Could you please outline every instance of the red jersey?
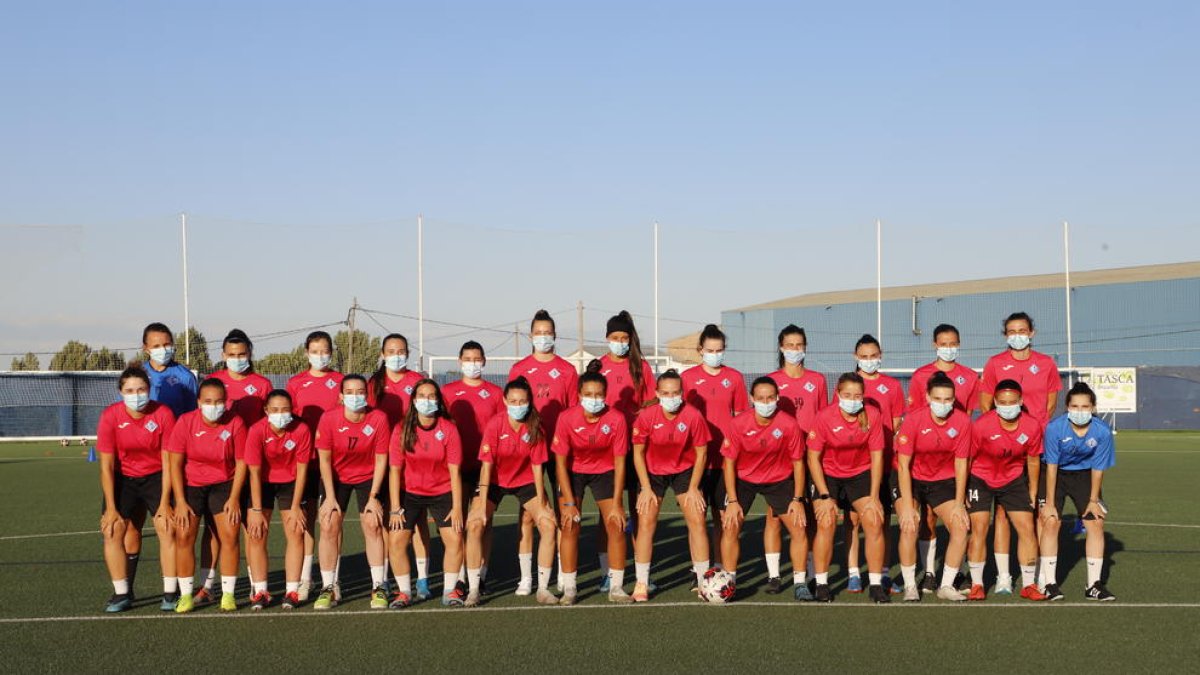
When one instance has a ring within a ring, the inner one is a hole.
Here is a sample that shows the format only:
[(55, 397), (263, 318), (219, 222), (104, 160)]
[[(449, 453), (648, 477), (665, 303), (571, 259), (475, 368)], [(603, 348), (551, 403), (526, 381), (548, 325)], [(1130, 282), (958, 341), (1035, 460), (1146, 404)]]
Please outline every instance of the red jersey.
[(885, 374), (880, 374), (875, 379), (869, 379), (864, 375), (864, 405), (875, 407), (880, 413), (884, 431), (884, 466), (886, 471), (893, 467), (895, 462), (893, 450), (893, 444), (895, 431), (895, 419), (903, 417), (905, 409), (905, 400), (901, 383), (896, 379)]
[(997, 411), (993, 410), (984, 414), (974, 422), (972, 429), (971, 460), (970, 473), (984, 481), (989, 487), (999, 488), (1015, 480), (1025, 472), (1027, 456), (1040, 456), (1043, 451), (1043, 427), (1032, 415), (1022, 414), (1017, 418), (1017, 428), (1012, 431), (1004, 430)]
[(656, 380), (649, 363), (643, 360), (642, 365), (642, 381), (640, 387), (635, 387), (631, 374), (631, 362), (628, 358), (619, 363), (613, 360), (611, 354), (606, 354), (600, 359), (601, 365), (600, 373), (606, 378), (607, 384), (605, 401), (608, 407), (616, 410), (625, 415), (627, 426), (631, 426), (646, 401), (656, 399)]
[(955, 478), (955, 459), (967, 459), (970, 455), (971, 435), (971, 420), (968, 414), (958, 409), (953, 410), (943, 425), (934, 420), (931, 409), (925, 408), (910, 412), (903, 422), (896, 439), (896, 454), (913, 457), (910, 466), (912, 479), (924, 481), (937, 481)]
[(463, 451), (460, 437), (454, 423), (443, 417), (438, 417), (430, 428), (422, 428), (419, 424), (415, 427), (416, 439), (411, 450), (407, 450), (402, 446), (403, 426), (397, 426), (392, 434), (389, 452), (391, 466), (402, 469), (405, 492), (423, 496), (439, 496), (453, 491), (449, 466), (462, 466)]
[(513, 429), (506, 415), (493, 417), (486, 425), (478, 455), (478, 461), (492, 463), (492, 481), (504, 488), (516, 488), (534, 483), (533, 464), (543, 465), (548, 459), (545, 437), (541, 437), (535, 442), (531, 444), (528, 429), (523, 422), (515, 432)]
[(185, 484), (190, 487), (200, 487), (222, 483), (233, 479), (237, 461), (243, 459), (246, 436), (246, 427), (240, 418), (229, 410), (220, 418), (216, 426), (208, 426), (198, 409), (180, 417), (174, 427), (167, 446), (168, 452), (185, 455)]
[(786, 414), (792, 415), (799, 424), (801, 430), (806, 433), (812, 429), (815, 417), (819, 411), (829, 405), (829, 397), (824, 376), (816, 371), (806, 369), (804, 374), (796, 379), (789, 376), (781, 369), (767, 375), (775, 381), (779, 389), (778, 409)]
[(980, 391), (994, 395), (995, 388), (999, 382), (1009, 378), (1016, 381), (1022, 386), (1022, 394), (1026, 410), (1044, 427), (1049, 421), (1047, 402), (1050, 393), (1060, 391), (1062, 387), (1058, 369), (1053, 359), (1047, 355), (1031, 350), (1029, 359), (1023, 361), (1013, 358), (1011, 349), (1005, 351), (990, 358), (986, 363), (980, 385)]
[(441, 391), (461, 438), (463, 459), (462, 465), (463, 471), (473, 473), (478, 472), (480, 467), (478, 457), (484, 429), (494, 417), (507, 415), (507, 408), (503, 398), (503, 388), (484, 380), (479, 386), (472, 386), (461, 380), (443, 386)]
[(750, 406), (743, 374), (733, 368), (722, 366), (716, 375), (709, 374), (703, 367), (698, 365), (684, 371), (681, 375), (684, 398), (688, 405), (695, 408), (707, 422), (709, 434), (708, 453), (708, 468), (718, 468), (722, 465), (721, 448), (724, 438), (724, 431), (736, 415), (747, 410)]
[[(248, 466), (258, 466), (267, 468), (261, 475), (263, 482), (276, 484), (291, 483), (296, 480), (296, 465), (309, 463), (312, 452), (312, 433), (300, 419), (294, 419), (279, 435), (272, 429), (267, 419), (263, 419), (251, 426), (247, 434), (245, 461)], [(313, 476), (308, 480), (317, 480)]]
[(885, 450), (884, 428), (880, 414), (873, 406), (865, 406), (867, 429), (863, 430), (857, 419), (846, 421), (839, 406), (830, 406), (816, 415), (813, 428), (808, 435), (808, 446), (810, 451), (822, 452), (822, 468), (825, 475), (837, 478), (847, 478), (855, 476), (871, 469), (871, 452)]
[(614, 458), (627, 455), (629, 437), (624, 415), (608, 406), (595, 422), (588, 422), (582, 406), (575, 406), (560, 414), (552, 441), (552, 451), (556, 454), (569, 457), (568, 468), (572, 473), (599, 474), (615, 470)]
[[(979, 376), (974, 370), (955, 362), (952, 369), (944, 372), (954, 384), (956, 406), (969, 413), (979, 408), (979, 398), (978, 394)], [(918, 368), (911, 377), (908, 389), (908, 410), (918, 410), (927, 406), (927, 382), (939, 371), (936, 361)]]
[(771, 484), (781, 482), (794, 475), (794, 462), (802, 461), (805, 448), (804, 434), (793, 417), (778, 413), (772, 416), (770, 423), (765, 426), (759, 424), (756, 415), (750, 413), (735, 417), (727, 428), (722, 450), (722, 456), (734, 461), (737, 479), (756, 484)]
[(344, 484), (358, 484), (373, 478), (376, 455), (387, 455), (390, 430), (386, 415), (379, 410), (368, 409), (362, 421), (352, 422), (346, 418), (344, 408), (339, 407), (326, 413), (321, 417), (314, 444), (318, 451), (323, 450), (330, 451), (334, 477), (337, 482)]
[(635, 421), (632, 433), (633, 445), (644, 445), (648, 473), (658, 475), (669, 475), (691, 470), (695, 465), (696, 457), (695, 448), (701, 446), (707, 446), (710, 440), (707, 423), (696, 408), (686, 405), (679, 409), (673, 420), (668, 418), (661, 405), (653, 405), (642, 410)]
[(529, 383), (533, 392), (532, 405), (539, 414), (544, 438), (551, 438), (557, 426), (558, 417), (566, 410), (578, 404), (578, 375), (574, 366), (564, 359), (556, 355), (549, 361), (545, 362), (538, 361), (534, 355), (530, 355), (517, 362), (510, 370), (509, 377), (510, 381), (522, 375)]
[(226, 406), (242, 419), (248, 428), (266, 416), (265, 409), (266, 397), (273, 388), (271, 381), (258, 373), (246, 373), (242, 379), (238, 380), (233, 377), (228, 369), (211, 373), (210, 377), (219, 380), (226, 386)]
[(163, 471), (162, 454), (175, 424), (175, 417), (166, 405), (153, 401), (147, 404), (140, 419), (133, 419), (123, 401), (112, 404), (102, 411), (97, 428), (97, 452), (116, 455), (117, 469), (122, 476), (133, 478), (144, 477)]
[(390, 427), (400, 424), (409, 405), (416, 385), (424, 376), (416, 371), (406, 370), (398, 381), (393, 381), (386, 372), (383, 377), (384, 387), (384, 394), (380, 397), (376, 397), (376, 384), (372, 381), (368, 382), (367, 393), (368, 405), (383, 412), (386, 416)]
[(316, 433), (322, 416), (327, 412), (340, 407), (338, 398), (343, 375), (336, 371), (325, 371), (319, 376), (314, 376), (307, 370), (290, 378), (285, 387), (292, 398), (294, 414), (302, 419), (309, 427), (312, 434)]

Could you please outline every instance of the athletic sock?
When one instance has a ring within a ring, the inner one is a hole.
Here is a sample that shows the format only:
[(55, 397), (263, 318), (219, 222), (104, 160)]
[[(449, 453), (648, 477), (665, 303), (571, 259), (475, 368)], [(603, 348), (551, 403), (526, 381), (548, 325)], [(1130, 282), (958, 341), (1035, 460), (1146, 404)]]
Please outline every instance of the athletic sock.
[(610, 592), (619, 590), (623, 587), (625, 570), (623, 569), (609, 569)]
[(1036, 565), (1020, 565), (1022, 580), (1022, 587), (1036, 584)]
[(412, 597), (412, 583), (410, 574), (404, 574), (396, 577), (397, 590), (408, 596)]
[(251, 581), (252, 590), (252, 594), (256, 594), (260, 592), (267, 592), (268, 581)]
[(320, 573), (322, 580), (322, 586), (327, 587), (332, 586), (335, 582), (336, 578), (336, 574), (335, 570), (326, 570), (322, 569)]
[(190, 577), (178, 577), (177, 579), (179, 590), (181, 595), (192, 595), (194, 587), (194, 578), (189, 576)]
[(940, 587), (953, 587), (955, 579), (960, 569), (948, 566), (944, 566), (943, 569)]
[(806, 571), (807, 575), (811, 577), (815, 577), (815, 570), (814, 559), (812, 553), (810, 553), (807, 558), (806, 565)]
[(211, 591), (213, 588), (215, 580), (215, 568), (202, 568), (200, 571), (200, 576), (203, 580), (202, 584), (204, 588)]
[(882, 585), (883, 575), (882, 573), (868, 573), (869, 584), (872, 586)]
[(701, 581), (704, 575), (711, 566), (709, 559), (701, 561), (693, 561), (693, 570), (697, 578), (697, 582)]
[[(520, 578), (522, 583), (528, 582), (532, 584), (532, 577), (533, 553), (519, 553), (518, 558), (520, 573)], [(561, 576), (561, 566), (560, 568), (560, 578)]]
[(815, 573), (815, 580), (817, 585), (828, 585), (828, 573)]
[(416, 564), (418, 580), (426, 579), (428, 575), (428, 566), (429, 558), (416, 558)]
[(1090, 588), (1096, 583), (1101, 580), (1103, 565), (1103, 558), (1098, 558), (1086, 557), (1087, 573), (1087, 587)]
[(381, 565), (379, 566), (370, 566), (370, 573), (373, 587), (378, 587), (383, 585), (386, 579), (386, 567)]
[(969, 562), (968, 564), (971, 578), (973, 585), (982, 585), (983, 583), (984, 571), (986, 563), (982, 562)]
[(130, 587), (128, 579), (121, 579), (119, 580), (113, 580), (112, 583), (115, 595), (128, 595)]
[(296, 581), (286, 581), (285, 584), (285, 593), (291, 593), (298, 592), (300, 582)]
[(573, 593), (577, 591), (577, 573), (568, 573), (563, 572), (558, 575), (562, 583), (563, 587), (566, 592)]
[(456, 570), (455, 572), (443, 572), (443, 595), (449, 594), (450, 592), (454, 590), (459, 578), (459, 574)]
[(466, 566), (464, 561), (464, 563), (460, 565), (459, 572), (460, 577), (458, 578), (465, 578), (467, 570)]
[(1008, 578), (1011, 578), (1010, 554), (1004, 553), (994, 553), (994, 557), (997, 569), (997, 576), (1000, 580)]
[(793, 582), (795, 586), (801, 586), (806, 584), (806, 572), (802, 571), (793, 571)]
[(549, 583), (552, 568), (547, 566), (538, 566), (537, 576), (538, 580), (538, 590), (541, 591), (547, 590)]
[(466, 574), (468, 582), (468, 588), (471, 593), (478, 593), (481, 581), (481, 569), (467, 569)]
[(305, 555), (302, 560), (300, 583), (310, 583), (312, 578), (313, 555)]
[(480, 580), (481, 584), (485, 582), (488, 574), (488, 565), (485, 563), (481, 565), (480, 572)]
[[(917, 541), (918, 560), (923, 562), (924, 566), (924, 571), (927, 573), (932, 573), (934, 565), (930, 562), (930, 549), (933, 548), (931, 541), (922, 539)], [(937, 540), (933, 540), (934, 545)]]
[(610, 569), (609, 562), (609, 557), (606, 551), (598, 554), (599, 563), (598, 567), (601, 571)]
[(1043, 556), (1039, 558), (1040, 568), (1040, 581), (1043, 588), (1047, 585), (1053, 584), (1057, 584), (1056, 565), (1057, 567), (1057, 555), (1053, 556)]
[(135, 582), (140, 554), (136, 553), (135, 554), (127, 555), (127, 578), (130, 588), (133, 588)]
[(778, 578), (780, 575), (780, 568), (781, 552), (769, 552), (764, 554), (767, 569), (769, 578)]
[(861, 575), (861, 569), (858, 567), (849, 567), (848, 574), (849, 578), (860, 577)]
[(177, 577), (163, 577), (163, 590), (164, 594), (169, 594), (176, 593), (178, 589), (178, 581)]
[(901, 565), (901, 571), (904, 582), (905, 588), (912, 588), (916, 586), (916, 565), (907, 566)]
[(222, 593), (231, 595), (235, 593), (237, 580), (238, 579), (237, 575), (226, 576), (222, 574), (221, 579), (221, 585)]
[(644, 584), (648, 584), (651, 563), (639, 563), (635, 562), (635, 578), (637, 583)]

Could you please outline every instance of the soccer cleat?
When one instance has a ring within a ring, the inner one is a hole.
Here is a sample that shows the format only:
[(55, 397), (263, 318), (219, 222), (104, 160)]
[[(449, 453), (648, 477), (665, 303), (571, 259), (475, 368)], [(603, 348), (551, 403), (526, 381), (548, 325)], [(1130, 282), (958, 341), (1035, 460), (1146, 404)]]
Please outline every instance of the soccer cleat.
[[(968, 597), (956, 589), (951, 586), (942, 586), (937, 591), (937, 597), (940, 599), (956, 602), (961, 602), (967, 600)], [(982, 591), (982, 586), (979, 586), (980, 590)], [(978, 599), (983, 599), (982, 597)]]
[(455, 587), (442, 596), (442, 605), (446, 607), (461, 607), (464, 605), (465, 595), (459, 588)]
[(922, 594), (918, 586), (914, 585), (909, 585), (904, 587), (904, 596), (903, 600), (906, 602), (918, 602), (921, 600)]
[(1020, 597), (1032, 601), (1045, 601), (1047, 596), (1037, 588), (1036, 584), (1029, 584), (1031, 585), (1024, 586), (1020, 592)]
[(415, 593), (414, 602), (422, 602), (428, 600), (431, 596), (428, 578), (421, 579), (418, 579), (415, 584)]
[(998, 577), (992, 593), (998, 595), (1012, 595), (1013, 591), (1012, 576), (1006, 576), (1004, 577)]
[(1058, 585), (1053, 583), (1051, 584), (1047, 584), (1044, 590), (1045, 599), (1048, 601), (1059, 601), (1065, 598)]
[(893, 580), (889, 575), (885, 574), (882, 579), (882, 583), (884, 590), (893, 595), (900, 594), (904, 592), (903, 584), (898, 580)]
[(934, 594), (938, 589), (938, 584), (935, 574), (926, 571), (920, 583), (920, 590), (922, 594)]
[(237, 610), (237, 604), (233, 593), (226, 593), (221, 595), (220, 606), (220, 610), (224, 612), (231, 612)]
[(955, 588), (961, 591), (969, 591), (972, 585), (972, 583), (964, 572), (959, 572), (955, 577), (953, 584)]
[(610, 603), (625, 604), (633, 602), (633, 598), (620, 587), (613, 587), (608, 594), (608, 599)]
[(301, 604), (298, 591), (293, 591), (285, 594), (284, 598), (281, 604), (281, 608), (285, 610), (290, 610), (294, 609)]
[(555, 605), (559, 603), (559, 598), (547, 589), (539, 589), (536, 595), (536, 599), (539, 604), (546, 605)]
[(986, 593), (983, 584), (972, 584), (969, 592), (967, 596), (967, 601), (984, 601), (986, 598)]
[(575, 589), (566, 589), (557, 603), (561, 606), (571, 606), (576, 604), (577, 592)]
[(340, 586), (340, 581), (335, 581), (332, 586), (333, 590), (333, 596), (336, 603), (341, 603), (343, 598), (342, 594), (342, 590)]
[(396, 591), (393, 596), (387, 608), (395, 610), (409, 607), (412, 601), (409, 596), (401, 591)]
[(132, 606), (132, 599), (129, 593), (124, 594), (114, 594), (108, 601), (105, 608), (105, 613), (117, 613), (129, 610)]
[(815, 602), (824, 603), (830, 603), (834, 601), (828, 584), (818, 584), (815, 586), (814, 599)]
[(464, 602), (465, 607), (471, 608), (479, 606), (480, 602), (480, 594), (478, 590), (473, 592), (469, 591), (466, 595)]
[(611, 590), (611, 580), (609, 575), (606, 570), (602, 575), (598, 590), (598, 592), (602, 594), (607, 593)]
[(858, 575), (848, 577), (846, 592), (858, 594), (863, 592), (863, 586), (862, 577), (859, 575)]
[(189, 594), (181, 594), (181, 595), (175, 605), (174, 612), (177, 613), (190, 613), (194, 608), (194, 597)]
[(160, 611), (167, 612), (173, 612), (179, 599), (179, 593), (164, 593), (160, 605)]
[(636, 583), (631, 597), (634, 602), (647, 602), (649, 598), (649, 589), (647, 584), (639, 582)]
[(312, 581), (302, 581), (299, 586), (296, 592), (297, 604), (309, 601), (312, 585)]
[(334, 586), (330, 585), (323, 588), (313, 606), (313, 610), (328, 610), (337, 605)]
[(196, 591), (192, 597), (194, 606), (198, 608), (214, 603), (214, 597), (212, 592), (208, 588), (202, 587)]
[(794, 600), (802, 602), (810, 602), (814, 600), (814, 596), (810, 590), (807, 583), (794, 584)]
[(251, 598), (251, 611), (260, 611), (266, 608), (270, 604), (271, 598), (270, 594), (265, 591), (260, 591), (253, 594)]
[(532, 580), (529, 578), (522, 578), (519, 583), (515, 593), (516, 596), (526, 596), (531, 595), (533, 591), (532, 586)]
[(371, 593), (370, 606), (371, 609), (387, 609), (389, 604), (387, 592), (382, 586), (375, 586)]
[(1116, 596), (1109, 591), (1102, 582), (1097, 581), (1085, 591), (1085, 597), (1090, 600), (1105, 602), (1106, 601), (1116, 601)]
[(872, 601), (877, 604), (885, 604), (890, 603), (890, 593), (881, 585), (870, 585), (869, 590), (869, 596)]
[(780, 577), (770, 577), (767, 581), (765, 591), (766, 594), (775, 595), (782, 592), (782, 581)]

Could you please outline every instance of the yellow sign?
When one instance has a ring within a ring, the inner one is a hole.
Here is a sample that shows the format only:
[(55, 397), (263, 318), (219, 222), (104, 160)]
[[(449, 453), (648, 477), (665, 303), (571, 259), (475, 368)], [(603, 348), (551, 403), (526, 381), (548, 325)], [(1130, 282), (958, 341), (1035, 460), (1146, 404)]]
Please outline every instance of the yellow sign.
[(1097, 413), (1137, 413), (1137, 368), (1093, 368), (1080, 370), (1080, 380), (1088, 383), (1097, 394)]

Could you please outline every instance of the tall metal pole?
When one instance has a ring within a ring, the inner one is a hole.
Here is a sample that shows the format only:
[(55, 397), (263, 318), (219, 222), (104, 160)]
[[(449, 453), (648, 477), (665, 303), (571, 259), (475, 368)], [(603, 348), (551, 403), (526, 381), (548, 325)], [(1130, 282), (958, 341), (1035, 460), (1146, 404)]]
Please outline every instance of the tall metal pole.
[(190, 368), (190, 327), (189, 288), (187, 234), (186, 213), (180, 213), (182, 241), (182, 260), (184, 327), (184, 342), (185, 349), (184, 360), (186, 365)]
[(348, 373), (353, 372), (354, 356), (354, 344), (356, 328), (356, 311), (358, 307), (357, 298), (354, 296), (348, 316), (348, 320), (349, 336), (347, 354), (347, 360), (343, 367), (344, 372)]
[(882, 334), (882, 246), (881, 221), (877, 218), (876, 224), (877, 264), (877, 329), (876, 338), (882, 342), (883, 337)]
[(656, 360), (655, 367), (657, 370), (658, 364), (660, 339), (659, 294), (660, 267), (659, 254), (659, 223), (655, 220), (653, 229), (654, 239), (654, 295), (653, 299), (654, 309), (654, 355)]
[(418, 305), (418, 369), (424, 373), (425, 348), (424, 343), (424, 313), (423, 290), (423, 216), (419, 214), (417, 218), (417, 258), (418, 278), (417, 283)]
[(584, 330), (584, 306), (582, 300), (577, 302), (577, 323), (578, 345), (578, 362), (577, 367), (581, 373), (584, 367), (584, 347), (585, 343)]
[(1075, 380), (1073, 353), (1072, 317), (1071, 304), (1070, 259), (1069, 247), (1070, 239), (1068, 221), (1063, 221), (1064, 250), (1064, 266), (1066, 325), (1066, 341), (1067, 351), (1068, 381), (1073, 384)]

